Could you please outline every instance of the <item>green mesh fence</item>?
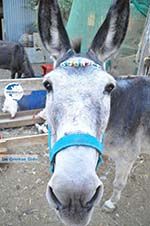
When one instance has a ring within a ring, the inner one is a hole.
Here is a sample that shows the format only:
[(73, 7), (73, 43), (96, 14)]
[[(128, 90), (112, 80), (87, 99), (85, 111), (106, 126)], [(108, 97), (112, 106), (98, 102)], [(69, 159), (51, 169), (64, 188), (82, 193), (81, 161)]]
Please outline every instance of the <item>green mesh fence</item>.
[[(66, 27), (71, 40), (78, 38), (82, 38), (82, 43), (81, 48), (82, 52), (86, 51), (91, 43), (92, 40), (98, 29), (102, 23), (111, 4), (113, 0), (73, 0), (72, 6), (68, 22)], [(112, 71), (115, 74), (136, 74), (136, 69), (137, 65), (135, 63), (135, 58), (138, 48), (138, 47), (144, 27), (145, 22), (147, 13), (150, 5), (150, 0), (131, 0), (131, 7), (130, 19), (127, 36), (121, 48), (117, 57), (112, 60)]]
[[(148, 11), (150, 3), (150, 0), (145, 0), (141, 0), (141, 2), (136, 0), (132, 0), (130, 6), (130, 18), (129, 22), (128, 31), (124, 42), (117, 56), (112, 59), (112, 74), (118, 75), (123, 74), (136, 74), (137, 72), (137, 68), (138, 66), (136, 62), (136, 55), (138, 51), (139, 46), (144, 28), (146, 19), (146, 15)], [(147, 3), (148, 7), (144, 7)], [(148, 2), (148, 1), (149, 1), (149, 5)]]
[(150, 0), (131, 0), (131, 3), (133, 3), (137, 10), (144, 16), (146, 16), (148, 12), (148, 9), (150, 4)]

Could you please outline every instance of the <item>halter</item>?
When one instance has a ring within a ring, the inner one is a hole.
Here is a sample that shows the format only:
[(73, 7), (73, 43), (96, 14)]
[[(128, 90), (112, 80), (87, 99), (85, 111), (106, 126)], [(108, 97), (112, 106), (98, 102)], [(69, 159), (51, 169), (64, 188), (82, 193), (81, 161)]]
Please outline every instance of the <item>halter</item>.
[(88, 134), (80, 133), (76, 133), (68, 135), (66, 135), (61, 138), (51, 147), (51, 131), (52, 130), (48, 129), (48, 139), (49, 157), (51, 165), (50, 170), (52, 173), (54, 172), (55, 160), (56, 155), (61, 151), (62, 151), (69, 147), (76, 146), (84, 146), (96, 149), (96, 150), (99, 154), (99, 156), (96, 168), (100, 165), (99, 164), (103, 162), (102, 158), (103, 148), (103, 138), (101, 143), (96, 137), (95, 137)]

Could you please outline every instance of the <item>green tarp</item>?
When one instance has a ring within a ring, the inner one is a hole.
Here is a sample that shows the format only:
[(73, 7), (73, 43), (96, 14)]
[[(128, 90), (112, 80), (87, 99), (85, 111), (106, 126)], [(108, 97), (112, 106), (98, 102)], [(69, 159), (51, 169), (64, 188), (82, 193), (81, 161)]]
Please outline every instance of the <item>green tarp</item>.
[(70, 39), (82, 38), (82, 52), (86, 50), (89, 46), (93, 37), (105, 18), (106, 14), (111, 3), (111, 0), (104, 0), (106, 1), (98, 0), (74, 0), (72, 6), (69, 18), (67, 25), (67, 30), (70, 37)]
[[(73, 0), (72, 6), (68, 22), (66, 27), (71, 40), (78, 38), (82, 38), (81, 51), (84, 52), (88, 49), (98, 29), (104, 20), (108, 10), (111, 4), (114, 0)], [(145, 22), (147, 13), (150, 5), (150, 0), (131, 0), (131, 5), (130, 21), (128, 29), (128, 33), (120, 51), (119, 57), (133, 56), (133, 60), (137, 52), (138, 47), (144, 27)], [(134, 68), (126, 72), (135, 73), (136, 67), (135, 63), (130, 61), (130, 65)]]

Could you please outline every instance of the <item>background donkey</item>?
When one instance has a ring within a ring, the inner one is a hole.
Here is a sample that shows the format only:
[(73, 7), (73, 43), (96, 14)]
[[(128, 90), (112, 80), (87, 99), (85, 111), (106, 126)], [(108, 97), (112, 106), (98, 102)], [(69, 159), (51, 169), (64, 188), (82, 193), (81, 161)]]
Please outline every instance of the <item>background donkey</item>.
[[(116, 172), (112, 197), (104, 203), (104, 208), (110, 209), (114, 209), (117, 202), (120, 198), (120, 194), (126, 183), (127, 177), (134, 162), (141, 149), (149, 151), (148, 144), (150, 140), (150, 124), (149, 120), (150, 114), (149, 92), (150, 84), (150, 80), (138, 77), (134, 79), (126, 78), (114, 78), (103, 70), (103, 62), (113, 55), (120, 46), (125, 36), (127, 28), (129, 16), (129, 0), (116, 0), (110, 8), (104, 22), (98, 31), (87, 53), (79, 55), (75, 54), (71, 47), (66, 31), (62, 22), (60, 11), (56, 0), (41, 0), (39, 4), (39, 29), (42, 41), (47, 50), (58, 59), (56, 69), (45, 77), (44, 84), (48, 92), (46, 106), (47, 120), (52, 132), (52, 145), (61, 138), (73, 133), (82, 134), (89, 134), (97, 138), (102, 142), (104, 132), (105, 134), (104, 138), (105, 152), (115, 161), (116, 167)], [(96, 149), (80, 145), (66, 148), (55, 156), (54, 172), (48, 184), (46, 195), (50, 206), (55, 209), (62, 222), (69, 226), (84, 226), (89, 224), (94, 206), (98, 204), (103, 194), (103, 184), (99, 179), (95, 171), (99, 155)], [(112, 95), (111, 109), (109, 103)]]
[(7, 69), (11, 71), (11, 78), (14, 79), (17, 72), (17, 78), (21, 78), (22, 74), (24, 78), (26, 78), (35, 77), (34, 72), (32, 68), (26, 53), (24, 47), (19, 43), (10, 42), (6, 41), (0, 41), (0, 68), (3, 69)]

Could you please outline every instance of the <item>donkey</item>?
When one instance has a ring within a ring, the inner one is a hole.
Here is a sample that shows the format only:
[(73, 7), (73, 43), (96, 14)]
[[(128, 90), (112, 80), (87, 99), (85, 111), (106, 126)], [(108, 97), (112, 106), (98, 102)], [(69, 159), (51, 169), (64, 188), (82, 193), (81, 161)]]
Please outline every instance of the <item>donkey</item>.
[(46, 112), (48, 124), (51, 129), (51, 144), (50, 157), (53, 174), (47, 186), (46, 196), (50, 206), (55, 209), (62, 222), (66, 225), (71, 226), (85, 226), (89, 224), (94, 207), (99, 204), (103, 194), (103, 184), (98, 177), (96, 173), (97, 164), (101, 161), (102, 144), (104, 141), (104, 151), (115, 161), (116, 167), (116, 174), (113, 187), (113, 193), (110, 199), (104, 203), (104, 208), (113, 210), (120, 198), (121, 192), (126, 184), (128, 175), (134, 162), (142, 149), (148, 152), (149, 150), (148, 145), (150, 141), (150, 123), (149, 119), (150, 115), (150, 80), (144, 77), (130, 78), (115, 78), (108, 74), (103, 68), (103, 62), (110, 58), (118, 49), (124, 39), (127, 29), (129, 17), (129, 0), (115, 0), (110, 8), (102, 25), (95, 36), (89, 49), (86, 53), (76, 54), (72, 48), (66, 31), (63, 24), (57, 0), (40, 0), (39, 4), (38, 21), (40, 36), (45, 47), (52, 55), (56, 57), (57, 61), (55, 70), (45, 76), (43, 83), (47, 91)]
[(19, 43), (4, 41), (1, 40), (0, 43), (0, 68), (3, 69), (7, 69), (11, 71), (11, 78), (14, 79), (17, 72), (17, 78), (21, 78), (21, 77), (23, 73), (23, 77), (26, 78), (35, 77), (34, 72), (32, 68), (26, 53), (24, 47), (24, 46)]

